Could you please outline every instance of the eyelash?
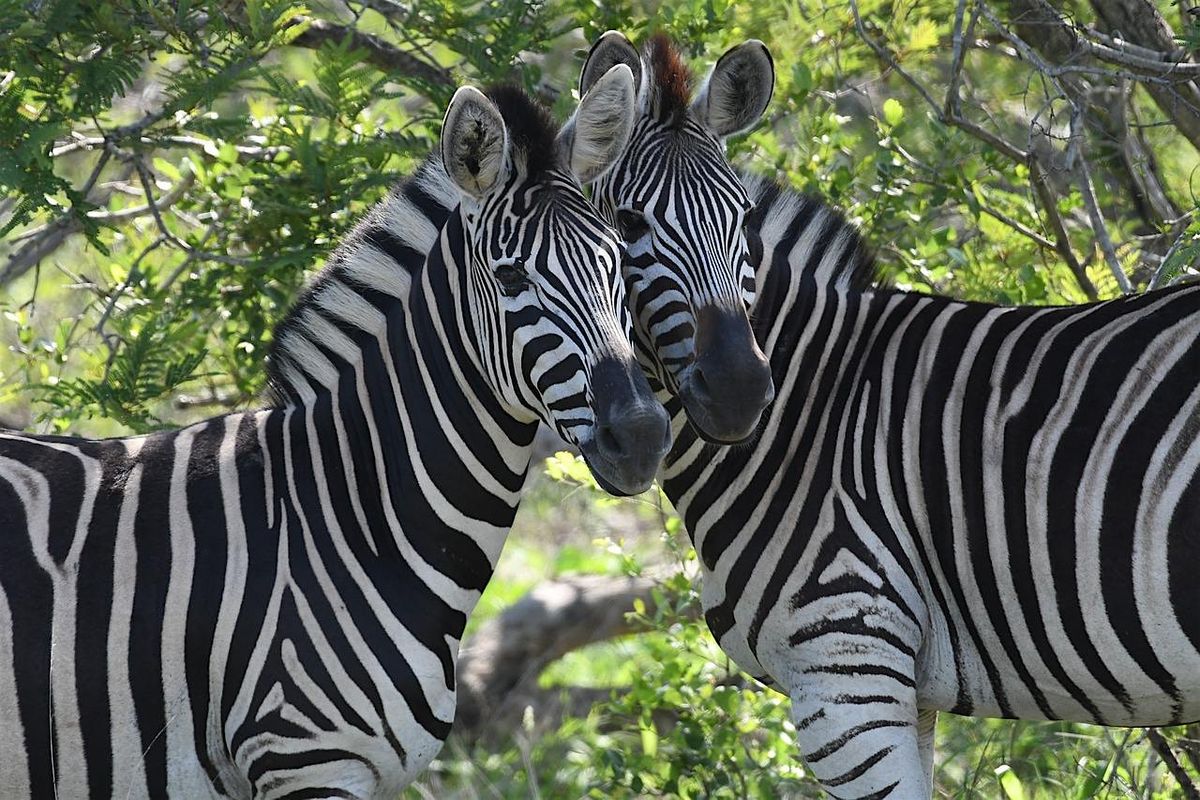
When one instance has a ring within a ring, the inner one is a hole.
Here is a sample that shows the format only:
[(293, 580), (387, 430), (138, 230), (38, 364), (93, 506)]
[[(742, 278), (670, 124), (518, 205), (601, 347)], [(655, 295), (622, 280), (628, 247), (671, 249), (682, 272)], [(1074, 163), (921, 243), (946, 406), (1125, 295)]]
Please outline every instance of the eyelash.
[(494, 265), (494, 274), (501, 287), (503, 294), (508, 297), (514, 297), (518, 295), (528, 287), (528, 279), (521, 259), (517, 258)]

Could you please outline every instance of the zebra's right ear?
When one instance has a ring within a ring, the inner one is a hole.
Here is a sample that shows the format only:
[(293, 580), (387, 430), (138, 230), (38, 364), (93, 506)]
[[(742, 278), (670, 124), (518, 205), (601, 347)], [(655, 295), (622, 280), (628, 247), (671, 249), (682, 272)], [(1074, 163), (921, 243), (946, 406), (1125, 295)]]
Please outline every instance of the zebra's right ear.
[(451, 100), (444, 117), (441, 140), (441, 155), (446, 172), (463, 192), (477, 199), (483, 196), (499, 182), (506, 168), (508, 152), (508, 136), (504, 121), (497, 107), (479, 90), (469, 85), (458, 89)]
[(765, 111), (773, 93), (774, 81), (773, 60), (767, 47), (760, 40), (749, 40), (724, 53), (709, 74), (692, 106), (699, 120), (713, 133), (721, 139), (748, 130), (754, 126)]
[(617, 64), (624, 64), (629, 67), (633, 75), (635, 91), (640, 87), (642, 76), (641, 61), (637, 51), (628, 38), (618, 31), (611, 29), (599, 37), (589, 51), (580, 75), (580, 95), (586, 94), (598, 80)]

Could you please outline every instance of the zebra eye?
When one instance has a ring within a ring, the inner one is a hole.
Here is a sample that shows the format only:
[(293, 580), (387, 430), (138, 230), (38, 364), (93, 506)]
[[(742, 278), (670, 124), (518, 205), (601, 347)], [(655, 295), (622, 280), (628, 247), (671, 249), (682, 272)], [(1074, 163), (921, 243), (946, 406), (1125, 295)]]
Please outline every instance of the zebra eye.
[(638, 212), (628, 209), (620, 209), (617, 215), (618, 227), (622, 237), (627, 243), (632, 243), (644, 237), (650, 233), (650, 228), (643, 215)]
[(497, 264), (494, 271), (496, 278), (499, 282), (505, 296), (514, 297), (521, 293), (528, 285), (528, 279), (522, 264), (519, 260)]

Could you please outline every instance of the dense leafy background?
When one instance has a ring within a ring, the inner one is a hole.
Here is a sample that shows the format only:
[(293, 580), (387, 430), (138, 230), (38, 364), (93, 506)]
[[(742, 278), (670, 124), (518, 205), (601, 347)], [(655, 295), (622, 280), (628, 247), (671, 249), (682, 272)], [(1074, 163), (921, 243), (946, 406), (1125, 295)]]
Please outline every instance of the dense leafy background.
[[(677, 36), (700, 69), (745, 37), (762, 38), (776, 56), (778, 85), (768, 121), (734, 147), (742, 163), (836, 203), (864, 228), (891, 280), (901, 286), (1002, 303), (1070, 303), (1118, 294), (1121, 276), (1137, 289), (1189, 274), (1198, 249), (1194, 236), (1196, 146), (1139, 82), (1107, 64), (1048, 76), (1010, 38), (1025, 4), (862, 0), (860, 30), (846, 4), (816, 0), (770, 3), (555, 0), (296, 2), (292, 0), (0, 0), (0, 419), (32, 430), (114, 435), (146, 431), (253, 404), (264, 386), (263, 358), (273, 323), (357, 216), (431, 148), (445, 101), (460, 81), (518, 80), (566, 112), (585, 44), (610, 27), (637, 38), (656, 28)], [(693, 613), (696, 599), (686, 578), (665, 579), (660, 604), (640, 613), (646, 634), (572, 653), (541, 676), (545, 686), (615, 688), (588, 716), (546, 726), (533, 709), (514, 736), (483, 746), (454, 743), (411, 797), (768, 797), (816, 795), (792, 747), (785, 698), (755, 687), (727, 663)], [(947, 718), (939, 731), (938, 791), (954, 797), (1185, 797), (1141, 732)], [(675, 520), (656, 494), (621, 504), (601, 498), (571, 462), (557, 462), (556, 479), (537, 483), (479, 617), (487, 618), (543, 577), (577, 571), (619, 574), (693, 559)], [(1187, 3), (1157, 2), (1184, 49), (1200, 40)], [(1104, 253), (1082, 189), (1080, 163), (1089, 167), (1099, 215), (1115, 246)], [(962, 119), (1036, 157), (1022, 159), (975, 135)], [(1170, 733), (1184, 766), (1200, 763), (1187, 732)], [(1098, 21), (1092, 4), (1069, 2), (1061, 7), (1081, 26)], [(1071, 138), (1071, 103), (1087, 112), (1081, 137)], [(953, 44), (968, 43), (959, 76)], [(962, 115), (944, 102), (951, 83)]]

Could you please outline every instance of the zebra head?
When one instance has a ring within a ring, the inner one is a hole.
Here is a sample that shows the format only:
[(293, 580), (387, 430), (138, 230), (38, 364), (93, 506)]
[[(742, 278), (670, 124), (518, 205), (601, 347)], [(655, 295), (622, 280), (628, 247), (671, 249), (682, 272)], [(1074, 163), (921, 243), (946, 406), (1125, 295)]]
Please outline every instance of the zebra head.
[(615, 63), (628, 65), (638, 82), (638, 116), (627, 147), (612, 170), (597, 182), (592, 202), (619, 228), (627, 248), (623, 271), (634, 311), (637, 347), (648, 371), (667, 391), (678, 396), (693, 427), (707, 440), (729, 444), (748, 437), (775, 394), (769, 364), (755, 341), (747, 313), (754, 299), (754, 276), (761, 246), (745, 225), (752, 203), (726, 156), (725, 139), (752, 127), (764, 111), (774, 88), (773, 64), (766, 46), (754, 39), (731, 49), (719, 59), (693, 100), (690, 70), (665, 35), (651, 37), (641, 57), (626, 37), (610, 30), (593, 45), (581, 74), (581, 92), (590, 89)]
[(462, 195), (459, 210), (465, 247), (461, 297), (467, 339), (491, 388), (517, 418), (542, 420), (579, 448), (601, 486), (614, 494), (631, 494), (646, 490), (670, 444), (669, 419), (650, 388), (631, 348), (631, 321), (620, 271), (620, 240), (583, 195), (582, 186), (595, 180), (609, 168), (626, 142), (634, 117), (634, 86), (630, 69), (618, 64), (593, 83), (572, 118), (560, 130), (543, 109), (518, 89), (498, 88), (485, 95), (472, 87), (459, 88), (445, 114), (441, 147), (443, 167)]

